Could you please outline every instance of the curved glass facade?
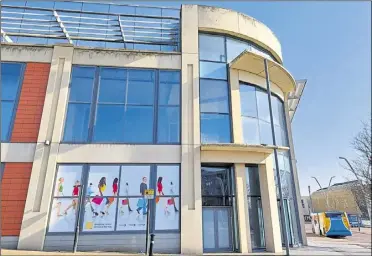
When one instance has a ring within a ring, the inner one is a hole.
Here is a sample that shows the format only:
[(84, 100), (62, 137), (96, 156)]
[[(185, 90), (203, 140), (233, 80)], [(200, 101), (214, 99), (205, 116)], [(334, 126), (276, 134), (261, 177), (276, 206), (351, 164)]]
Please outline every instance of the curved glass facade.
[[(264, 144), (271, 145), (273, 144), (270, 118), (269, 105), (267, 92), (258, 87), (247, 84), (241, 83), (240, 88), (241, 116), (244, 143), (249, 144)], [(276, 140), (276, 144), (279, 146), (288, 146), (284, 108), (284, 103), (275, 95), (271, 95), (273, 114), (274, 127)]]

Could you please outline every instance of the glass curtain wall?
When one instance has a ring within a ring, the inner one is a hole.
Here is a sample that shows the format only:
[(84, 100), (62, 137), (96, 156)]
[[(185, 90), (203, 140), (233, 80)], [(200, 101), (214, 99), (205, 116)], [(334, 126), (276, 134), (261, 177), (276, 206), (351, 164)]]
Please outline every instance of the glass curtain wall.
[(119, 143), (142, 144), (180, 144), (180, 72), (167, 70), (137, 69), (74, 66), (72, 72), (67, 113), (65, 124), (63, 141), (69, 143)]
[(262, 204), (261, 197), (260, 185), (259, 180), (259, 173), (258, 166), (247, 166), (246, 169), (247, 198), (248, 202), (249, 214), (249, 218), (251, 238), (252, 250), (265, 248), (265, 237), (264, 224)]

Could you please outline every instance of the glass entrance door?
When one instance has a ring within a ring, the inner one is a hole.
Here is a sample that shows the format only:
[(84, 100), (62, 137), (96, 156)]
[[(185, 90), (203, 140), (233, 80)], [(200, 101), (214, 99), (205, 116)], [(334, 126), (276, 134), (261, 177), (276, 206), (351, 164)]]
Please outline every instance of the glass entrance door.
[(203, 247), (205, 252), (232, 251), (231, 230), (231, 212), (229, 208), (225, 207), (217, 208), (219, 207), (203, 207)]
[(262, 208), (261, 197), (248, 197), (249, 215), (250, 230), (251, 238), (252, 249), (254, 250), (257, 249), (261, 249), (265, 248), (265, 233), (264, 229), (263, 212)]
[(230, 252), (234, 250), (234, 246), (233, 245), (236, 238), (233, 227), (234, 221), (233, 215), (234, 197), (232, 180), (233, 180), (231, 168), (221, 167), (202, 167), (201, 174), (202, 172), (202, 181), (201, 188), (202, 186), (203, 226), (203, 246), (204, 252)]
[[(288, 241), (289, 245), (293, 245), (293, 233), (291, 220), (290, 215), (290, 210), (287, 199), (284, 199), (284, 211), (286, 226)], [(279, 199), (278, 202), (278, 210), (280, 226), (282, 242), (284, 246), (284, 234), (282, 230), (282, 222), (280, 210), (281, 210), (281, 204)]]

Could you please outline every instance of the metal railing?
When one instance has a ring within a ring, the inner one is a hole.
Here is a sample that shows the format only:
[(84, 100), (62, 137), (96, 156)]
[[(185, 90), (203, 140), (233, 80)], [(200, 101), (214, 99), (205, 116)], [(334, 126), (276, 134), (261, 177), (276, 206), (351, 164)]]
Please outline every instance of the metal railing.
[[(79, 2), (82, 6), (81, 10), (64, 9), (23, 6), (17, 6), (10, 4), (2, 5), (1, 14), (1, 38), (2, 42), (24, 42), (53, 44), (58, 42), (63, 43), (68, 43), (76, 45), (108, 47), (134, 49), (147, 49), (171, 51), (178, 51), (180, 40), (180, 24), (179, 9), (175, 8), (157, 7), (145, 7), (129, 5), (107, 4), (101, 4), (105, 7), (109, 6), (110, 11), (106, 12), (98, 11), (87, 11), (83, 9), (84, 5), (91, 4), (86, 2)], [(160, 15), (142, 14), (140, 9), (156, 9), (156, 12)], [(163, 15), (164, 11), (174, 10), (175, 15)], [(118, 7), (128, 7), (133, 10), (130, 12), (125, 12)], [(119, 12), (114, 11), (120, 9)]]

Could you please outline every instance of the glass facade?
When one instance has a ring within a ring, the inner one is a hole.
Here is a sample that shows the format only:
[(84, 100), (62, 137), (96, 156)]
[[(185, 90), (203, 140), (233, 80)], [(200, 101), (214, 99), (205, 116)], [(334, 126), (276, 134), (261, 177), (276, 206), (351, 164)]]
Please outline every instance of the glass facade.
[[(241, 83), (240, 86), (240, 94), (242, 127), (244, 143), (249, 144), (266, 144), (271, 145), (273, 144), (271, 128), (269, 105), (267, 92), (255, 86)], [(284, 103), (275, 95), (271, 95), (273, 114), (274, 128), (276, 140), (276, 144), (279, 146), (288, 146), (284, 108)]]
[(129, 69), (119, 68), (74, 66), (72, 72), (68, 107), (64, 133), (64, 142), (85, 143), (120, 143), (143, 144), (180, 144), (180, 71), (141, 69)]
[(20, 91), (24, 73), (24, 63), (10, 63), (2, 62), (1, 65), (1, 141), (9, 141), (11, 137), (12, 128), (14, 121), (16, 113)]
[[(154, 232), (163, 230), (174, 231), (180, 231), (180, 190), (179, 165), (77, 165), (59, 165), (55, 182), (48, 228), (48, 233), (74, 233), (78, 211), (79, 196), (82, 196), (82, 204), (80, 208), (82, 220), (79, 224), (83, 233), (106, 232), (124, 232), (133, 231), (144, 233), (146, 229), (146, 216), (150, 207), (151, 209), (150, 231)], [(145, 189), (155, 189), (156, 199), (151, 201), (144, 198)]]

